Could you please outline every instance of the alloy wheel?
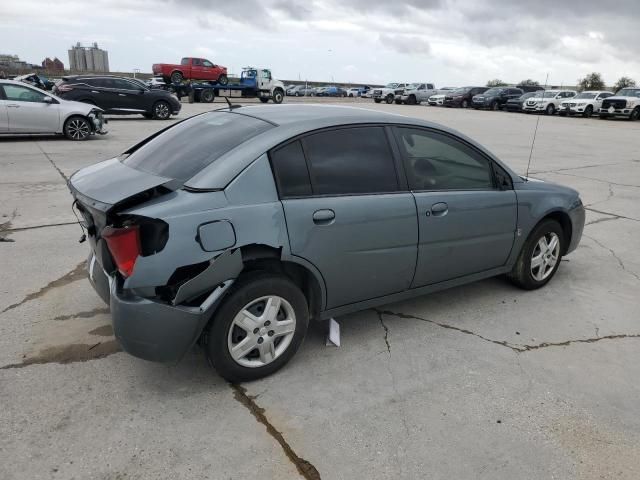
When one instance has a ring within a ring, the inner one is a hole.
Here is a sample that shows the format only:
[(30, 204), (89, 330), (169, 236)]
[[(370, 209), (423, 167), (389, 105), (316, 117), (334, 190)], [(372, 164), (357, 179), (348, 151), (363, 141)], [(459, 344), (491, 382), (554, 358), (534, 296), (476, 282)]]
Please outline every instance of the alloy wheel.
[(289, 302), (281, 297), (273, 295), (258, 298), (245, 305), (234, 318), (228, 333), (227, 344), (229, 353), (235, 362), (242, 366), (252, 368), (262, 367), (271, 363), (285, 352), (293, 339), (296, 328), (296, 317), (293, 308)]
[(534, 279), (539, 282), (544, 280), (551, 275), (558, 261), (560, 252), (560, 241), (558, 235), (553, 232), (549, 232), (540, 238), (534, 248), (532, 254), (530, 268), (531, 274)]
[(86, 138), (90, 133), (90, 128), (88, 124), (85, 120), (79, 119), (77, 118), (70, 121), (67, 127), (68, 134), (72, 139), (77, 140), (82, 140)]
[(169, 117), (170, 113), (169, 108), (167, 104), (163, 102), (159, 102), (154, 108), (154, 112), (156, 117), (160, 119), (165, 119)]

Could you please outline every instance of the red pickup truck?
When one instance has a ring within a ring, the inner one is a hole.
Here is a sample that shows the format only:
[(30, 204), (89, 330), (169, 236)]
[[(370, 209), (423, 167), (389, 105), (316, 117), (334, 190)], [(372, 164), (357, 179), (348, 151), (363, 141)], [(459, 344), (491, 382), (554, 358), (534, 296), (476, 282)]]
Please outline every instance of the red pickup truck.
[(228, 84), (227, 68), (213, 63), (207, 59), (201, 58), (183, 57), (180, 64), (153, 64), (152, 69), (154, 75), (160, 76), (168, 83), (179, 83), (184, 79), (213, 81), (223, 85)]

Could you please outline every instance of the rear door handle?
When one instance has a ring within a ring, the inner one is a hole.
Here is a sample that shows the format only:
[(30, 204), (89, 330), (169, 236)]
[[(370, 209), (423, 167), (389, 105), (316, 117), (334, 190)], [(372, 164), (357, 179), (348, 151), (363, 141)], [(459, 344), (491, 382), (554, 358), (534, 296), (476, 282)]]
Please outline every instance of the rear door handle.
[(313, 220), (315, 224), (320, 225), (327, 225), (332, 223), (335, 218), (335, 212), (330, 209), (324, 209), (322, 210), (318, 210), (313, 213)]
[(91, 93), (98, 94), (96, 93), (101, 93), (99, 91), (91, 90)]
[(124, 96), (123, 97), (127, 95), (122, 93), (121, 93), (117, 94), (120, 96)]
[(11, 104), (7, 105), (7, 108), (20, 108), (20, 105), (14, 104)]
[[(430, 211), (433, 216), (442, 216), (446, 215), (448, 211), (448, 207), (447, 203), (443, 202), (440, 202), (433, 204)], [(429, 212), (427, 212), (428, 216)]]

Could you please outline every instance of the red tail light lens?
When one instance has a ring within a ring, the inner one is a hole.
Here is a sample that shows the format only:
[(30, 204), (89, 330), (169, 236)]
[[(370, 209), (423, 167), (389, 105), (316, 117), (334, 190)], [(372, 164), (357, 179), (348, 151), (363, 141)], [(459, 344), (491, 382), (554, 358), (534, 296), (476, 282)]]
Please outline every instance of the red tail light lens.
[(139, 226), (131, 226), (122, 228), (107, 227), (102, 231), (102, 236), (105, 240), (119, 271), (123, 276), (128, 277), (132, 276), (136, 261), (141, 252), (139, 230)]

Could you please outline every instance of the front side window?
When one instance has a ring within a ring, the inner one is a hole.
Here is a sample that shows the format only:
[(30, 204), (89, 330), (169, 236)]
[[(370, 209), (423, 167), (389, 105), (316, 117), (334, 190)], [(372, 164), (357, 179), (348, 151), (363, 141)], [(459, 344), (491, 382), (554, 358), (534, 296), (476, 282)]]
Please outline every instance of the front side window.
[(202, 65), (205, 67), (212, 68), (213, 66), (213, 65), (210, 61), (206, 60), (203, 60)]
[(310, 135), (302, 140), (310, 172), (313, 191), (313, 195), (336, 195), (392, 192), (398, 190), (398, 182), (392, 156), (385, 132), (383, 127), (356, 127), (325, 131)]
[(201, 66), (202, 64), (201, 59), (194, 58), (192, 64), (194, 66)]
[(4, 90), (7, 100), (27, 102), (44, 103), (44, 99), (46, 95), (42, 93), (32, 89), (18, 85), (5, 84), (1, 86), (5, 89)]
[(121, 90), (137, 90), (140, 88), (138, 87), (137, 87), (132, 83), (126, 80), (120, 79), (112, 79), (112, 88), (113, 88)]
[(420, 129), (401, 127), (395, 129), (400, 149), (405, 161), (405, 168), (411, 190), (467, 190), (494, 189), (493, 175), (490, 160), (486, 158), (465, 144), (447, 135)]

